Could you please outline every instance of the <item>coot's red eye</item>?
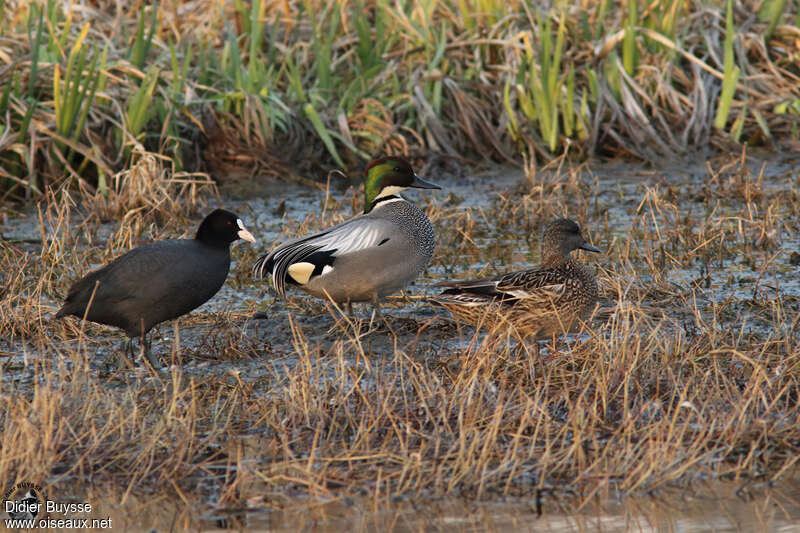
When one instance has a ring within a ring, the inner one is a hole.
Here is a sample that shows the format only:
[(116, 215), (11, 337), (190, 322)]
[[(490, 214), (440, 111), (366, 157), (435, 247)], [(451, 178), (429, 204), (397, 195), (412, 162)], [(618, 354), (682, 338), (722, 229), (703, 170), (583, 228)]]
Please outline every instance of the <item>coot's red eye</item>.
[(229, 226), (233, 226), (233, 222), (229, 221), (227, 221), (227, 225)]

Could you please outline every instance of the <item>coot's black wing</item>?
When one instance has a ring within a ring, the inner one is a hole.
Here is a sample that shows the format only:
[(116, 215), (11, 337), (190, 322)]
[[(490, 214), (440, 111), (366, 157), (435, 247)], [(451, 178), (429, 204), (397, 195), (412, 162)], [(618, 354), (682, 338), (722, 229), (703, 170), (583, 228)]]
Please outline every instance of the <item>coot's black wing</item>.
[[(83, 315), (91, 299), (93, 307), (127, 307), (138, 304), (143, 311), (151, 312), (144, 306), (166, 304), (173, 307), (175, 298), (196, 301), (195, 292), (207, 293), (206, 283), (216, 284), (220, 277), (224, 280), (227, 275), (227, 263), (219, 260), (208, 263), (208, 254), (204, 254), (200, 244), (193, 240), (165, 240), (136, 248), (117, 258), (107, 265), (89, 274), (74, 284), (69, 292), (64, 306), (56, 316), (71, 314)], [(213, 272), (224, 268), (224, 272)], [(213, 292), (219, 290), (218, 285)]]

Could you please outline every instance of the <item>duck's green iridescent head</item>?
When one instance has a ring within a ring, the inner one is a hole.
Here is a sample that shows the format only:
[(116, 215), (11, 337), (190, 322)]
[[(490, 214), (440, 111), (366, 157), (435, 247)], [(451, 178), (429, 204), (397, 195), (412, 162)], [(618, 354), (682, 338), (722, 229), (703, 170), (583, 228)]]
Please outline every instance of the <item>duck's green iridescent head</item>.
[(371, 211), (377, 203), (384, 199), (395, 197), (401, 192), (408, 188), (435, 189), (442, 189), (437, 185), (426, 181), (416, 175), (408, 161), (401, 157), (395, 156), (391, 156), (378, 159), (369, 164), (365, 173), (365, 213)]

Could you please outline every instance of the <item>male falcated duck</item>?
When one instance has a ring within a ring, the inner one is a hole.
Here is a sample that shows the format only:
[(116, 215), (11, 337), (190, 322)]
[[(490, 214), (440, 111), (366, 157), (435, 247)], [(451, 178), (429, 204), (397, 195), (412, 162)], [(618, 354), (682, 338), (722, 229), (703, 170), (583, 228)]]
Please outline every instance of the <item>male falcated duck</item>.
[(546, 226), (541, 243), (542, 264), (539, 268), (508, 273), (494, 278), (480, 280), (443, 282), (436, 286), (446, 287), (442, 294), (432, 300), (452, 313), (457, 320), (491, 329), (499, 325), (509, 326), (519, 337), (547, 338), (571, 331), (592, 309), (597, 301), (598, 289), (595, 277), (590, 270), (570, 257), (570, 252), (579, 249), (595, 252), (601, 251), (586, 242), (577, 223), (567, 219), (558, 219)]
[[(56, 319), (70, 314), (90, 321), (121, 328), (132, 339), (138, 336), (145, 348), (145, 335), (158, 323), (179, 317), (202, 305), (219, 291), (228, 275), (230, 264), (230, 245), (239, 238), (254, 243), (254, 238), (236, 215), (228, 211), (216, 209), (203, 220), (194, 239), (179, 239), (159, 241), (135, 248), (74, 283), (70, 289), (64, 305), (56, 314)], [(146, 348), (144, 353), (155, 368), (156, 362)]]
[(431, 259), (435, 246), (435, 237), (432, 224), (422, 210), (398, 194), (407, 188), (440, 189), (437, 185), (425, 181), (415, 174), (410, 164), (402, 157), (385, 157), (372, 162), (365, 170), (365, 206), (363, 214), (316, 234), (286, 243), (259, 259), (253, 266), (254, 277), (262, 280), (268, 273), (272, 274), (274, 287), (280, 296), (285, 297), (286, 284), (294, 285), (314, 296), (346, 304), (369, 301), (377, 307), (379, 299), (401, 289), (418, 277)]

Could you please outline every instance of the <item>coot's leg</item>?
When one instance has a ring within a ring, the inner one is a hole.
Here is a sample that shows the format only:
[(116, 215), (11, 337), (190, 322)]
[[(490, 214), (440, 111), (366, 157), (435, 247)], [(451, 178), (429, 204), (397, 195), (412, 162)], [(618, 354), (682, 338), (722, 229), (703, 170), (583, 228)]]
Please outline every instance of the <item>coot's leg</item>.
[(132, 337), (128, 337), (127, 340), (123, 341), (118, 359), (118, 370), (120, 370), (124, 367), (126, 367), (130, 370), (134, 370), (135, 366), (132, 361), (135, 356), (135, 354)]
[(161, 365), (157, 358), (153, 354), (151, 348), (151, 343), (147, 343), (146, 333), (142, 333), (140, 343), (145, 356), (150, 364), (154, 370), (158, 370), (161, 366)]

